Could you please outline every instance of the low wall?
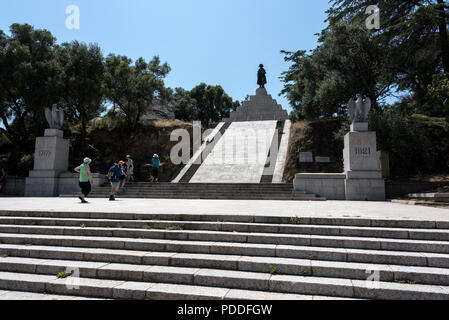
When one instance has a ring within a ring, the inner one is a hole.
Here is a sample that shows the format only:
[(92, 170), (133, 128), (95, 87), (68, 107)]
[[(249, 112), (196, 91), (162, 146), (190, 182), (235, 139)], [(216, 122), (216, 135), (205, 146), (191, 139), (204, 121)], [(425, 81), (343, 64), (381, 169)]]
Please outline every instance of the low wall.
[(25, 188), (25, 178), (12, 176), (7, 176), (6, 181), (6, 185), (5, 192), (1, 194), (5, 196), (16, 197), (22, 197), (24, 196)]
[[(75, 193), (80, 192), (79, 181), (79, 174), (73, 173), (67, 172), (69, 173), (62, 173), (59, 177), (58, 191), (59, 195), (67, 195)], [(91, 188), (94, 189), (102, 185), (107, 181), (105, 175), (96, 173), (93, 173), (94, 183)]]
[(329, 200), (346, 200), (345, 185), (346, 174), (342, 173), (341, 174), (337, 173), (334, 174), (330, 173), (315, 173), (307, 174), (297, 174), (294, 180), (294, 187), (296, 191), (305, 191), (308, 193), (316, 194), (321, 197), (324, 197)]

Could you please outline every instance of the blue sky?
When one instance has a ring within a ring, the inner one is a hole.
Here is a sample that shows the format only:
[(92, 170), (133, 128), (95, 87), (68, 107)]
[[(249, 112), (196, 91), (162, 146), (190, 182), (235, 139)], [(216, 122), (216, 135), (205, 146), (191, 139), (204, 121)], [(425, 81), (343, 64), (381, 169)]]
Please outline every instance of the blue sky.
[[(189, 90), (201, 82), (213, 85), (221, 85), (234, 99), (243, 100), (247, 94), (255, 94), (258, 64), (262, 63), (266, 66), (268, 81), (267, 89), (286, 109), (291, 110), (286, 99), (278, 96), (284, 84), (278, 79), (282, 72), (288, 70), (288, 64), (284, 62), (280, 50), (314, 49), (317, 44), (317, 34), (325, 27), (326, 11), (329, 7), (328, 0), (307, 1), (303, 0), (145, 0), (15, 0), (0, 2), (0, 29), (7, 31), (12, 23), (28, 23), (36, 27), (50, 30), (60, 43), (73, 40), (99, 43), (105, 55), (112, 53), (126, 55), (134, 59), (142, 57), (148, 60), (157, 55), (170, 64), (172, 70), (166, 80), (167, 87), (182, 87)], [(77, 5), (80, 9), (80, 30), (70, 30), (66, 28), (66, 8), (70, 5)]]

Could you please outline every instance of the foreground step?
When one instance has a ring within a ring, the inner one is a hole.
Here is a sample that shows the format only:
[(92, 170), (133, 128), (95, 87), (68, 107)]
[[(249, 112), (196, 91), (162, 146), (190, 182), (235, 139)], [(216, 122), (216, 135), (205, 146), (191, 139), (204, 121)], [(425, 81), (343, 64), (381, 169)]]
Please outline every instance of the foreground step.
[(0, 233), (20, 234), (63, 235), (67, 236), (100, 237), (110, 237), (115, 239), (126, 238), (153, 239), (193, 241), (212, 242), (225, 242), (274, 245), (289, 245), (364, 249), (398, 251), (443, 253), (449, 253), (449, 242), (445, 241), (417, 240), (361, 237), (334, 236), (290, 234), (254, 233), (224, 232), (205, 231), (175, 230), (143, 230), (119, 228), (94, 228), (74, 227), (42, 226), (0, 225)]
[(96, 300), (98, 299), (84, 297), (70, 296), (60, 295), (56, 295), (40, 293), (27, 292), (13, 291), (8, 291), (0, 290), (0, 300), (18, 300), (22, 301), (27, 300), (31, 300), (35, 301), (40, 300)]
[(271, 292), (265, 292), (201, 286), (157, 283), (137, 282), (109, 280), (83, 278), (73, 279), (58, 279), (54, 276), (19, 273), (0, 272), (0, 288), (16, 288), (24, 291), (57, 294), (62, 294), (89, 297), (116, 299), (151, 300), (241, 300), (315, 300), (332, 299), (339, 300), (344, 298), (333, 297), (290, 294)]
[[(393, 282), (409, 282), (419, 284), (444, 285), (449, 287), (449, 270), (441, 268), (413, 267), (394, 265), (368, 264), (297, 259), (239, 256), (214, 255), (206, 254), (192, 254), (129, 252), (117, 251), (78, 249), (62, 251), (58, 248), (51, 250), (40, 247), (33, 250), (18, 248), (13, 249), (19, 256), (6, 256), (0, 257), (0, 271), (34, 272), (41, 273), (43, 268), (48, 272), (55, 274), (68, 268), (77, 267), (83, 276), (93, 277), (101, 275), (102, 271), (110, 265), (117, 267), (122, 267), (131, 269), (123, 272), (134, 278), (133, 271), (139, 272), (137, 280), (142, 280), (140, 273), (155, 266), (167, 266), (182, 268), (218, 269), (236, 271), (255, 272), (288, 275), (295, 275), (365, 280), (373, 273), (378, 272), (378, 281)], [(0, 245), (0, 252), (4, 251)]]
[(45, 211), (22, 211), (0, 210), (0, 217), (22, 217), (68, 219), (100, 219), (136, 221), (143, 220), (206, 222), (221, 222), (266, 224), (305, 225), (347, 226), (358, 227), (391, 228), (428, 229), (444, 229), (449, 230), (449, 221), (419, 220), (389, 219), (373, 219), (349, 217), (345, 218), (293, 217), (265, 216), (243, 215), (237, 214), (233, 215), (201, 214), (162, 214), (140, 213), (112, 212), (71, 212)]
[[(393, 300), (449, 300), (449, 287), (424, 285), (390, 283), (340, 279), (277, 275), (270, 276), (256, 273), (216, 270), (177, 269), (179, 273), (176, 273), (175, 268), (166, 267), (157, 269), (153, 266), (144, 276), (144, 281), (131, 281), (84, 278), (76, 278), (58, 279), (54, 276), (23, 273), (0, 272), (0, 289), (50, 293), (68, 295), (78, 295), (88, 297), (124, 299), (178, 299), (182, 298), (195, 299), (224, 299), (229, 293), (231, 289), (258, 291), (269, 293), (276, 293), (312, 296), (316, 295), (347, 298)], [(184, 296), (180, 296), (180, 292), (173, 288), (180, 288), (180, 285), (184, 285)], [(115, 269), (110, 267), (110, 274), (121, 274)], [(158, 283), (152, 279), (164, 279), (164, 283)], [(173, 281), (176, 276), (176, 284), (169, 281)], [(74, 290), (75, 285), (80, 290)]]
[(165, 230), (170, 228), (177, 227), (185, 231), (193, 231), (197, 230), (204, 231), (240, 232), (263, 233), (290, 234), (323, 235), (362, 237), (385, 238), (421, 240), (432, 240), (449, 241), (449, 230), (445, 229), (424, 229), (402, 228), (361, 227), (347, 226), (319, 225), (266, 224), (258, 223), (212, 222), (178, 221), (144, 220), (123, 220), (101, 219), (51, 218), (34, 217), (0, 217), (0, 225), (33, 226), (83, 227), (84, 228), (117, 228), (136, 229), (140, 230), (144, 229)]
[[(444, 254), (389, 251), (316, 247), (255, 244), (240, 244), (232, 243), (155, 240), (112, 238), (36, 235), (0, 234), (0, 253), (15, 256), (40, 255), (36, 257), (72, 259), (96, 259), (104, 253), (115, 254), (118, 260), (112, 260), (118, 262), (124, 261), (134, 263), (139, 263), (143, 261), (142, 253), (147, 254), (187, 253), (198, 254), (233, 255), (241, 256), (291, 258), (315, 260), (352, 262), (359, 263), (366, 263), (449, 268), (449, 254)], [(52, 246), (57, 248), (36, 247), (34, 246)], [(134, 254), (129, 250), (140, 251)], [(161, 260), (155, 260), (159, 264)], [(120, 260), (125, 258), (131, 260)], [(81, 250), (88, 250), (87, 253)]]

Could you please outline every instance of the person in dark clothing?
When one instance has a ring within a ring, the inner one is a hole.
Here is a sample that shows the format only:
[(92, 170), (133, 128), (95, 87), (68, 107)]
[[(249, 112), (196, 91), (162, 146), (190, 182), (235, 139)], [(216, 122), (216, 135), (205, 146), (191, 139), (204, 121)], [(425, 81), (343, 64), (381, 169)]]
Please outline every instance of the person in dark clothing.
[(124, 188), (126, 184), (128, 175), (127, 172), (127, 165), (124, 161), (120, 161), (119, 164), (120, 170), (121, 168), (122, 174), (121, 173), (119, 181), (120, 183), (120, 188)]
[(122, 173), (122, 171), (119, 166), (119, 161), (115, 161), (113, 166), (109, 169), (108, 174), (108, 180), (110, 181), (111, 185), (111, 191), (109, 200), (111, 201), (115, 201), (115, 194), (119, 191), (120, 187), (120, 177)]

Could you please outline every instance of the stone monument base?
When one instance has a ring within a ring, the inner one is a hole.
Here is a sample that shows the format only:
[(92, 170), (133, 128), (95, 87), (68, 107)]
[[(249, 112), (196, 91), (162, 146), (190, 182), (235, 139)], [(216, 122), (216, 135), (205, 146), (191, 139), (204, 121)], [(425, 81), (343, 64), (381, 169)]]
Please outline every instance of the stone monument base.
[(382, 176), (382, 172), (378, 169), (380, 160), (377, 151), (376, 133), (368, 131), (368, 123), (355, 123), (351, 124), (351, 131), (345, 137), (345, 146), (343, 151), (344, 163), (344, 173), (306, 174), (298, 174), (295, 176), (294, 185), (296, 191), (305, 191), (309, 193), (313, 193), (331, 200), (370, 201), (385, 201), (386, 197), (385, 182)]
[(69, 141), (63, 138), (63, 133), (61, 130), (53, 129), (46, 129), (45, 132), (44, 137), (38, 137), (36, 140), (34, 160), (34, 170), (29, 172), (29, 176), (25, 182), (25, 197), (51, 197), (58, 196), (59, 176), (68, 169)]

